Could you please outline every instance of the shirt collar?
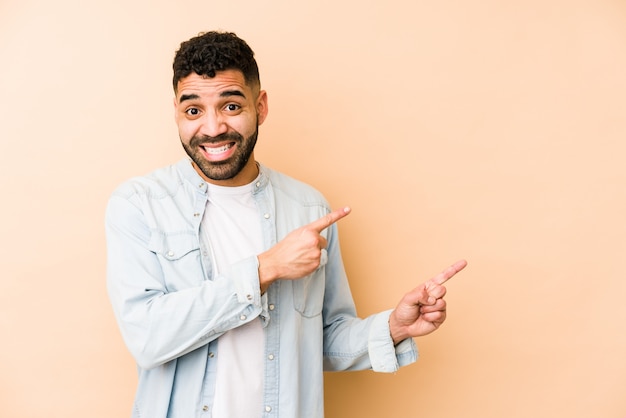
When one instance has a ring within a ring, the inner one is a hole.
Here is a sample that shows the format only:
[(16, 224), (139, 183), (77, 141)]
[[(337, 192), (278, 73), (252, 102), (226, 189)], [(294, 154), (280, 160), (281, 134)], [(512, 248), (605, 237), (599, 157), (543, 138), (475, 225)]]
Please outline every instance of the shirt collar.
[[(206, 193), (208, 189), (206, 181), (199, 175), (192, 165), (191, 160), (187, 158), (184, 158), (175, 165), (184, 179), (193, 185), (199, 190)], [(253, 193), (257, 193), (263, 190), (267, 185), (269, 181), (269, 169), (260, 163), (257, 163), (259, 170), (259, 174), (256, 179), (252, 182), (253, 188)]]

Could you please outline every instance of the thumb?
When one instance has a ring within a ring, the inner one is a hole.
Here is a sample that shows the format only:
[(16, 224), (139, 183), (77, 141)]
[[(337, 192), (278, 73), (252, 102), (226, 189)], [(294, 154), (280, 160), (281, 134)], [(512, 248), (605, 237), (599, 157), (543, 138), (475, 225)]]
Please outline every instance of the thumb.
[(422, 284), (413, 290), (413, 291), (406, 295), (407, 297), (407, 303), (411, 305), (432, 305), (436, 302), (436, 298), (430, 295), (427, 288), (426, 284)]

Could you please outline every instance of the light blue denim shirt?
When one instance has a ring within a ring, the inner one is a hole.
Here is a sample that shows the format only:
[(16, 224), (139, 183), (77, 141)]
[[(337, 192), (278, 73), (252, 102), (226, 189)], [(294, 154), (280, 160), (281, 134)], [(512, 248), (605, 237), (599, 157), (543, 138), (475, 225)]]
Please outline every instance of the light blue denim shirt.
[[(185, 159), (176, 164), (124, 183), (113, 193), (106, 210), (107, 260), (107, 288), (123, 338), (138, 366), (138, 385), (132, 416), (148, 418), (177, 418), (210, 417), (214, 395), (219, 336), (256, 318), (261, 318), (265, 334), (265, 364), (264, 405), (258, 417), (323, 418), (323, 371), (364, 370), (392, 372), (417, 360), (417, 350), (412, 338), (393, 346), (388, 325), (389, 311), (358, 319), (344, 269), (335, 224), (325, 231), (328, 242), (326, 263), (308, 277), (293, 281), (277, 281), (261, 296), (256, 255), (245, 258), (217, 276), (212, 270), (211, 250), (201, 238), (200, 228), (207, 201), (207, 184), (195, 171), (189, 160)], [(326, 215), (331, 210), (324, 197), (311, 187), (260, 165), (260, 176), (250, 187), (259, 210), (265, 248), (269, 248), (291, 231)]]

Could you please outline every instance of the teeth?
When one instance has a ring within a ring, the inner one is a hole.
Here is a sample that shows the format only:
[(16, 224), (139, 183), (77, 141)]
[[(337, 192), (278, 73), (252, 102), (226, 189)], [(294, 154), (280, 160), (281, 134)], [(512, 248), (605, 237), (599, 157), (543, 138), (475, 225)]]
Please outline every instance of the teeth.
[(212, 154), (218, 154), (222, 153), (226, 151), (233, 145), (230, 144), (228, 144), (221, 147), (216, 147), (218, 148), (212, 147), (204, 147), (207, 153)]

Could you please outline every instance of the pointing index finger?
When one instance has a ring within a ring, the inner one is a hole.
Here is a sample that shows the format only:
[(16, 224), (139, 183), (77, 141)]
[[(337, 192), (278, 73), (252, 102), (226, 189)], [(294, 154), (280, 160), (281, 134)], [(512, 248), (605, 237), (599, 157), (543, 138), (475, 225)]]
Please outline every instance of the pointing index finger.
[(467, 261), (463, 260), (459, 260), (441, 272), (431, 279), (431, 281), (439, 285), (441, 285), (451, 278), (457, 273), (467, 266)]
[(307, 227), (312, 229), (320, 233), (325, 229), (329, 227), (336, 222), (349, 214), (351, 210), (350, 207), (344, 207), (344, 208), (336, 210), (327, 214), (327, 215), (307, 225)]

